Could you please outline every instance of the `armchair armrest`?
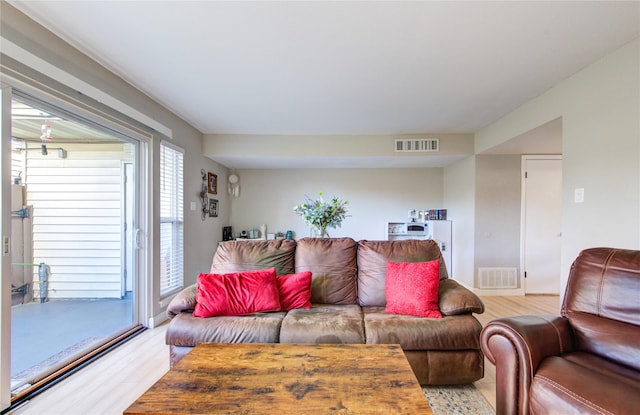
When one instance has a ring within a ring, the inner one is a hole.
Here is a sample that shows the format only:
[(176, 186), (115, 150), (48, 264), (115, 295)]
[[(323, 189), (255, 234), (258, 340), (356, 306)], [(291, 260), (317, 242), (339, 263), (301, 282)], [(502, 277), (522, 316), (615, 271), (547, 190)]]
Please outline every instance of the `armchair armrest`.
[(520, 414), (524, 415), (529, 413), (529, 391), (534, 374), (543, 359), (550, 356), (563, 354), (574, 349), (572, 331), (567, 319), (557, 316), (538, 316), (530, 315), (504, 318), (493, 320), (485, 326), (481, 333), (481, 348), (488, 360), (496, 366), (496, 413), (501, 414)]
[(172, 299), (167, 307), (167, 315), (170, 320), (182, 312), (191, 312), (194, 310), (196, 303), (196, 289), (197, 285), (193, 284), (185, 288), (181, 291)]
[(454, 315), (475, 313), (480, 314), (484, 312), (484, 305), (481, 299), (474, 293), (454, 280), (446, 278), (441, 280), (438, 287), (439, 305), (439, 309), (443, 315)]

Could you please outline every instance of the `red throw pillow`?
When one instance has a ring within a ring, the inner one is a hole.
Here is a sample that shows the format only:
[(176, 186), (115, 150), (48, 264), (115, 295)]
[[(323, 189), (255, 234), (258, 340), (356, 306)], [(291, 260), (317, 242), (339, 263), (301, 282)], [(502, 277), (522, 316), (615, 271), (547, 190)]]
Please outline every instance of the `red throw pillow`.
[(385, 284), (386, 304), (385, 310), (387, 313), (402, 314), (434, 318), (442, 318), (438, 305), (438, 290), (440, 275), (440, 260), (425, 262), (400, 262), (396, 263), (392, 262), (387, 263)]
[(294, 309), (301, 308), (308, 309), (313, 307), (310, 301), (311, 295), (312, 272), (308, 271), (276, 277), (280, 296), (281, 311), (288, 311)]
[(260, 312), (280, 311), (279, 293), (276, 281), (276, 271), (274, 267), (264, 270), (239, 272), (224, 274), (200, 274), (197, 278), (196, 305), (193, 314), (197, 317), (229, 316), (250, 314)]

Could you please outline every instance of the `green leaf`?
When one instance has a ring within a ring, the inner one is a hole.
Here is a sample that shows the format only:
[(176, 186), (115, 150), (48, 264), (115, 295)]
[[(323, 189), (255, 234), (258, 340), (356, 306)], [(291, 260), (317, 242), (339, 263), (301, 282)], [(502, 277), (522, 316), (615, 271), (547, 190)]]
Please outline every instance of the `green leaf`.
[(299, 205), (294, 206), (294, 212), (303, 218), (308, 225), (314, 227), (319, 230), (322, 234), (326, 234), (326, 229), (340, 227), (343, 220), (348, 216), (346, 206), (349, 203), (348, 200), (343, 200), (334, 196), (330, 202), (325, 201), (320, 191), (319, 197), (313, 201), (305, 194), (305, 202)]

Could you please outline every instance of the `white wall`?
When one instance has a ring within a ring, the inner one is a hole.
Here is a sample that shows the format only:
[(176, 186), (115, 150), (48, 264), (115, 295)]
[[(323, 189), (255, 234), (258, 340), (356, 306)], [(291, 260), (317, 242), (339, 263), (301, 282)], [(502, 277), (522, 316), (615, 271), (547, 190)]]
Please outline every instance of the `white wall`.
[(231, 224), (235, 234), (244, 229), (258, 228), (262, 224), (266, 224), (268, 232), (293, 230), (296, 238), (311, 236), (309, 230), (303, 220), (293, 212), (293, 206), (304, 202), (305, 194), (314, 199), (322, 191), (325, 199), (335, 196), (349, 201), (348, 209), (351, 216), (346, 218), (341, 228), (328, 230), (331, 237), (349, 236), (355, 239), (381, 240), (386, 238), (386, 221), (407, 221), (407, 210), (412, 209), (430, 209), (443, 208), (443, 170), (439, 168), (421, 169), (254, 169), (238, 170), (241, 186), (240, 197), (232, 200)]
[[(640, 41), (637, 39), (586, 68), (476, 134), (476, 152), (481, 152), (557, 117), (563, 117), (563, 226), (561, 286), (564, 290), (570, 265), (582, 249), (597, 246), (609, 246), (633, 249), (640, 249)], [(585, 202), (577, 204), (573, 201), (574, 188), (585, 188)]]

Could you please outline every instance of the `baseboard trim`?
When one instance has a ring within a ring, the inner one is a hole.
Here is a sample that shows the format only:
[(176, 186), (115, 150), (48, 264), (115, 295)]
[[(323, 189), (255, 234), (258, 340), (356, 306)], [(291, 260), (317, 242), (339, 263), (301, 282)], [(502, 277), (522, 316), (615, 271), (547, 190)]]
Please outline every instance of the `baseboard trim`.
[(483, 289), (472, 287), (465, 283), (460, 281), (456, 280), (459, 284), (471, 291), (480, 296), (525, 296), (524, 288), (510, 289)]
[(148, 328), (152, 329), (157, 327), (163, 323), (168, 320), (168, 318), (165, 311), (155, 316), (149, 318), (148, 324)]
[(525, 296), (524, 288), (510, 289), (484, 289), (474, 288), (473, 291), (476, 294), (480, 296)]

